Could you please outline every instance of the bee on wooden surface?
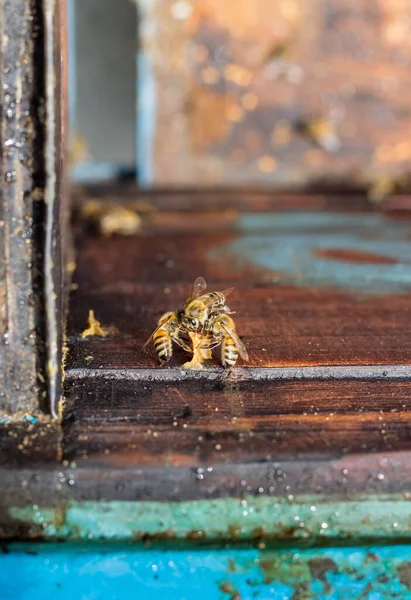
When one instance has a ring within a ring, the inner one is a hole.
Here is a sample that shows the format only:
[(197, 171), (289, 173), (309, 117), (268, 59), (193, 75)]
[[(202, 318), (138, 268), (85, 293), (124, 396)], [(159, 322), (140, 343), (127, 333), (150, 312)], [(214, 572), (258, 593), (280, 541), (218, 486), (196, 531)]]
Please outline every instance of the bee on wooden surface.
[(158, 326), (147, 341), (143, 348), (153, 339), (156, 352), (160, 361), (168, 361), (172, 355), (172, 343), (174, 342), (192, 355), (192, 359), (183, 366), (192, 369), (202, 369), (204, 360), (212, 359), (211, 350), (221, 344), (222, 348), (221, 358), (224, 367), (234, 366), (240, 354), (246, 361), (248, 358), (247, 351), (235, 332), (235, 323), (228, 315), (233, 313), (225, 303), (227, 297), (235, 288), (230, 288), (220, 292), (211, 292), (201, 295), (207, 288), (204, 278), (198, 277), (194, 283), (191, 295), (185, 303), (183, 308), (176, 311), (164, 313), (158, 321)]
[(163, 314), (158, 321), (158, 325), (143, 347), (143, 351), (152, 339), (158, 357), (160, 361), (168, 361), (172, 355), (172, 343), (173, 341), (179, 345), (185, 350), (192, 353), (192, 347), (183, 339), (181, 337), (183, 330), (178, 318), (178, 314), (170, 311)]
[(205, 291), (207, 287), (206, 280), (202, 277), (198, 277), (193, 284), (192, 293), (185, 303), (183, 309), (178, 312), (181, 325), (188, 332), (190, 331), (198, 333), (202, 331), (207, 320), (211, 314), (217, 314), (221, 312), (231, 313), (230, 309), (225, 305), (226, 297), (233, 291), (233, 287), (227, 289), (221, 292), (211, 292), (201, 295), (201, 293)]
[[(205, 327), (202, 349), (206, 349), (211, 350), (221, 344), (221, 362), (223, 367), (231, 369), (236, 363), (240, 355), (243, 360), (248, 361), (249, 357), (246, 348), (238, 336), (233, 319), (227, 314), (218, 314), (210, 318)], [(206, 340), (208, 336), (209, 341)]]

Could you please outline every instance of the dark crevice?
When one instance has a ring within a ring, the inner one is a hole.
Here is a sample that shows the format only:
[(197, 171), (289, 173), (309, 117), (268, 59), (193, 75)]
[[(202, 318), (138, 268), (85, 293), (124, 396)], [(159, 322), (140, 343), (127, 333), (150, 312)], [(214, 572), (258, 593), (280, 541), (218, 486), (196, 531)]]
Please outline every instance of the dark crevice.
[(46, 133), (45, 128), (46, 111), (45, 88), (45, 48), (43, 4), (41, 0), (33, 0), (32, 7), (32, 27), (31, 36), (33, 40), (33, 87), (30, 102), (30, 112), (34, 137), (31, 157), (33, 209), (33, 301), (36, 313), (36, 333), (37, 367), (40, 404), (41, 411), (48, 412), (47, 401), (48, 378), (47, 367), (46, 319), (45, 304), (45, 273), (44, 266), (45, 244), (46, 215), (45, 192), (46, 181), (45, 148)]

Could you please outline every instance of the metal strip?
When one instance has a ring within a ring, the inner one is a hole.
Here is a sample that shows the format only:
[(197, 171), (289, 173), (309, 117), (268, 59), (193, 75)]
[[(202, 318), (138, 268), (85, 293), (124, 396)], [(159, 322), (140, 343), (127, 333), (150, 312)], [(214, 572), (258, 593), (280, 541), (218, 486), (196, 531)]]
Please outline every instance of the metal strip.
[(98, 379), (136, 381), (146, 381), (169, 382), (193, 380), (219, 380), (226, 378), (233, 380), (251, 381), (302, 380), (318, 379), (323, 380), (388, 380), (392, 379), (401, 380), (411, 380), (411, 365), (379, 365), (367, 366), (357, 365), (335, 366), (274, 367), (264, 368), (234, 368), (229, 376), (220, 369), (201, 371), (192, 371), (181, 369), (96, 369), (77, 368), (68, 369), (66, 373), (66, 379), (70, 381), (82, 379)]

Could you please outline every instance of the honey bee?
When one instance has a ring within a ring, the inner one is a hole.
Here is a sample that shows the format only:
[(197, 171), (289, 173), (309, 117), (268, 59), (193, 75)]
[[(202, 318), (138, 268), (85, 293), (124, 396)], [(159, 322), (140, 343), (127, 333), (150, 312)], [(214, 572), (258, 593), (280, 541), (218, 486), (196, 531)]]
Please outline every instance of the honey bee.
[(178, 318), (178, 314), (170, 311), (163, 314), (158, 321), (158, 325), (143, 347), (143, 351), (152, 339), (153, 341), (156, 352), (160, 361), (168, 361), (172, 355), (172, 341), (175, 342), (188, 352), (192, 352), (192, 348), (179, 335), (183, 332)]
[(198, 277), (193, 284), (192, 293), (185, 303), (183, 309), (178, 312), (180, 322), (185, 331), (190, 331), (198, 333), (202, 331), (207, 320), (211, 314), (223, 312), (231, 314), (230, 310), (225, 304), (226, 297), (233, 291), (233, 287), (227, 289), (221, 292), (210, 292), (201, 296), (202, 292), (206, 290), (207, 286), (206, 282), (203, 277)]
[(206, 324), (204, 334), (210, 338), (209, 342), (204, 343), (201, 347), (204, 350), (211, 350), (221, 344), (221, 362), (223, 367), (230, 368), (236, 364), (239, 356), (245, 361), (249, 360), (248, 352), (240, 339), (239, 339), (233, 319), (227, 314), (218, 314), (211, 318)]
[(246, 360), (248, 359), (247, 351), (236, 333), (234, 321), (227, 315), (234, 314), (225, 303), (228, 295), (232, 292), (234, 288), (229, 288), (221, 292), (211, 292), (201, 295), (208, 288), (204, 278), (198, 277), (194, 283), (191, 295), (185, 303), (183, 308), (173, 312), (166, 312), (159, 318), (158, 325), (145, 344), (143, 350), (152, 339), (159, 361), (168, 361), (172, 355), (172, 342), (176, 343), (186, 351), (192, 353), (192, 360), (182, 365), (187, 368), (196, 369), (203, 369), (203, 361), (211, 358), (211, 350), (218, 345), (222, 345), (221, 359), (224, 367), (232, 367), (236, 362), (239, 355)]

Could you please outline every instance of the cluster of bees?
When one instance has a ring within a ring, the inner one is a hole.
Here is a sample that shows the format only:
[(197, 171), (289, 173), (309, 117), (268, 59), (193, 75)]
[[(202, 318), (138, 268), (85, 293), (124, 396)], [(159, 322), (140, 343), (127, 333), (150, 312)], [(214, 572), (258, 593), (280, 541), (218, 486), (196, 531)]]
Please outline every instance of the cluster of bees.
[(235, 288), (230, 288), (225, 291), (204, 293), (207, 287), (204, 278), (198, 277), (194, 283), (191, 295), (186, 301), (183, 308), (173, 312), (166, 312), (160, 317), (157, 327), (147, 341), (144, 347), (152, 340), (160, 362), (168, 361), (172, 357), (173, 342), (192, 355), (192, 359), (183, 365), (185, 368), (196, 369), (202, 369), (204, 361), (212, 358), (212, 350), (221, 345), (221, 362), (223, 367), (227, 368), (234, 367), (240, 355), (244, 360), (248, 360), (247, 350), (236, 332), (235, 323), (230, 315), (234, 314), (226, 304), (226, 298)]

